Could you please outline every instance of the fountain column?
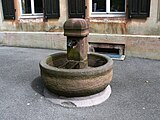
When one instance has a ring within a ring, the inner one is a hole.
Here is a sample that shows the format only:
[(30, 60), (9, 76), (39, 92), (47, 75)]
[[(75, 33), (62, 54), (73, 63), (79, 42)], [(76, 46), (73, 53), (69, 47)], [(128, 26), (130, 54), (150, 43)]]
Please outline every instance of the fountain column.
[(68, 62), (65, 66), (65, 68), (70, 69), (80, 69), (87, 68), (88, 66), (88, 60), (87, 56), (88, 50), (88, 42), (87, 37), (89, 33), (89, 27), (86, 21), (83, 19), (73, 18), (75, 19), (69, 19), (65, 22), (64, 27), (64, 35), (67, 36), (67, 56)]

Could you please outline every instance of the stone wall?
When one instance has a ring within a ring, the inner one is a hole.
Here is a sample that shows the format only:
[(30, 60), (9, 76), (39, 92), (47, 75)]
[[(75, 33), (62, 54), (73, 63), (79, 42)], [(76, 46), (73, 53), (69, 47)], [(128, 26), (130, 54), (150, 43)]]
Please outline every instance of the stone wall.
[[(102, 43), (121, 44), (125, 45), (125, 55), (127, 56), (131, 56), (145, 58), (160, 60), (160, 36), (156, 36), (138, 35), (129, 35), (109, 34), (95, 34), (91, 33), (88, 37), (89, 42), (92, 43)], [(3, 45), (12, 46), (16, 46), (31, 47), (42, 48), (57, 49), (66, 50), (66, 38), (63, 34), (63, 32), (52, 32), (54, 33), (48, 32), (0, 32), (0, 44)]]

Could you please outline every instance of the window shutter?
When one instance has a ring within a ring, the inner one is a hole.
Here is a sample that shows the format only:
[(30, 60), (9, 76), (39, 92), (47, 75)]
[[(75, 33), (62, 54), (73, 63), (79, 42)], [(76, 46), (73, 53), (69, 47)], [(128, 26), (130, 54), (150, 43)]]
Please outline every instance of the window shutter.
[(128, 12), (129, 18), (145, 18), (149, 17), (150, 11), (150, 0), (128, 0), (128, 9), (129, 11)]
[(15, 11), (14, 4), (14, 0), (2, 0), (3, 13), (4, 19), (15, 19)]
[(44, 16), (46, 19), (53, 18), (59, 18), (60, 16), (60, 12), (59, 8), (60, 10), (59, 4), (59, 0), (44, 0)]
[(85, 0), (68, 0), (68, 6), (69, 18), (85, 18)]

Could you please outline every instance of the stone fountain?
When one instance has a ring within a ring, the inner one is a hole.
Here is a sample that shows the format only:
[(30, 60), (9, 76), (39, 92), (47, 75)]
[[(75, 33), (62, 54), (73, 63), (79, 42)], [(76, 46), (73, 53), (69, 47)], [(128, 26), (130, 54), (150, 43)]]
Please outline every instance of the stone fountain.
[[(64, 35), (67, 36), (67, 52), (61, 52), (53, 54), (47, 57), (40, 62), (41, 77), (48, 91), (58, 96), (64, 96), (67, 100), (71, 98), (89, 98), (89, 96), (94, 96), (98, 97), (98, 94), (106, 93), (104, 91), (110, 87), (109, 85), (112, 79), (113, 69), (113, 62), (109, 57), (96, 53), (89, 53), (88, 50), (88, 44), (87, 37), (89, 33), (89, 27), (87, 23), (84, 19), (78, 19), (74, 18), (76, 19), (69, 19), (65, 22), (64, 27)], [(92, 105), (87, 105), (90, 106)]]

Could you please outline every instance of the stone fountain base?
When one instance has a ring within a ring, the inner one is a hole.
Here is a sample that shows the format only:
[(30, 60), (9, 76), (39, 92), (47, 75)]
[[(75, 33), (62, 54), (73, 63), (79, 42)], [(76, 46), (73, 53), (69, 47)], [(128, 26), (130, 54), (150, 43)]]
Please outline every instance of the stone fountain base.
[(61, 53), (56, 53), (51, 55), (44, 59), (40, 62), (41, 76), (44, 83), (44, 84), (49, 91), (56, 94), (60, 96), (71, 97), (80, 97), (93, 95), (98, 93), (104, 90), (110, 83), (112, 79), (113, 71), (113, 61), (108, 57), (100, 54), (94, 53), (92, 53), (88, 54), (88, 68), (82, 69), (67, 69), (64, 67), (68, 64), (67, 55), (65, 52), (59, 52)]
[(88, 107), (97, 105), (102, 103), (108, 99), (111, 93), (111, 88), (109, 84), (104, 90), (99, 93), (92, 95), (84, 97), (74, 97), (70, 98), (59, 96), (49, 91), (45, 88), (44, 90), (44, 94), (45, 98), (55, 104), (65, 107)]

